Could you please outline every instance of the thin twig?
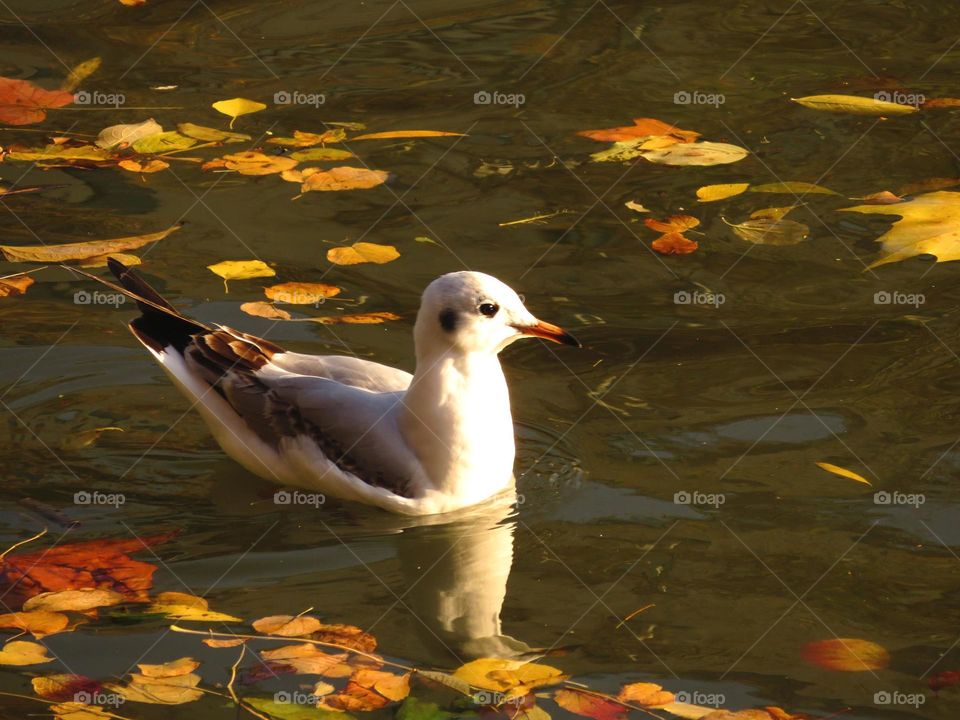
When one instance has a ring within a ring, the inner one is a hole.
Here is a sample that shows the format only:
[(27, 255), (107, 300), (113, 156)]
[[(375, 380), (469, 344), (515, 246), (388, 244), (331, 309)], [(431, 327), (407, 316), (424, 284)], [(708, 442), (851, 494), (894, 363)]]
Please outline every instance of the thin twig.
[(0, 555), (0, 562), (12, 551), (19, 547), (42, 537), (48, 532), (46, 526), (41, 532), (30, 538), (20, 541), (16, 543), (6, 550)]

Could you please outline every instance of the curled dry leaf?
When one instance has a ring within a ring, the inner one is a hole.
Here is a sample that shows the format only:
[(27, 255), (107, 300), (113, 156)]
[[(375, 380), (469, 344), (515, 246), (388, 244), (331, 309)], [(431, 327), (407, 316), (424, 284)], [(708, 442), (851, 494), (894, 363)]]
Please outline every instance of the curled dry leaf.
[(31, 276), (25, 273), (0, 278), (0, 298), (21, 295), (35, 282)]
[(341, 288), (333, 285), (318, 283), (289, 282), (279, 284), (264, 288), (265, 296), (278, 303), (289, 304), (318, 304), (329, 298), (334, 297), (340, 294)]
[(184, 657), (162, 664), (138, 664), (141, 674), (149, 678), (166, 678), (177, 677), (191, 673), (200, 666), (199, 662), (190, 657)]
[(810, 96), (799, 98), (791, 98), (792, 101), (808, 108), (823, 111), (867, 115), (889, 116), (910, 114), (918, 112), (918, 108), (914, 106), (879, 100), (865, 97), (837, 94), (827, 94)]
[(839, 466), (824, 462), (816, 462), (816, 465), (827, 472), (868, 485), (868, 486), (873, 484), (863, 476)]
[(290, 320), (293, 317), (289, 313), (269, 303), (259, 301), (255, 302), (249, 302), (241, 304), (240, 309), (248, 315), (270, 319)]
[(327, 260), (337, 265), (350, 265), (364, 263), (384, 264), (392, 261), (401, 256), (394, 246), (363, 242), (358, 242), (350, 246), (330, 249), (327, 253)]
[(264, 110), (267, 106), (262, 103), (243, 98), (233, 98), (233, 99), (218, 101), (212, 104), (213, 109), (231, 118), (229, 128), (232, 130), (235, 120), (240, 116)]
[(45, 646), (32, 642), (15, 640), (6, 643), (0, 651), (0, 665), (17, 666), (22, 666), (40, 664), (52, 661), (54, 658), (48, 657)]
[(228, 280), (247, 279), (261, 277), (274, 277), (277, 273), (261, 260), (251, 260), (247, 261), (223, 261), (206, 267), (214, 273), (224, 279), (225, 292), (229, 292), (228, 285)]
[(29, 611), (0, 614), (0, 628), (15, 629), (22, 632), (30, 632), (34, 637), (38, 638), (60, 632), (67, 628), (69, 621), (68, 617), (62, 613), (44, 610)]
[(209, 610), (209, 604), (207, 599), (179, 592), (162, 592), (157, 595), (146, 610), (147, 614), (159, 614), (172, 619), (191, 621), (224, 622), (242, 622), (241, 618)]
[(578, 131), (578, 135), (599, 141), (610, 142), (616, 142), (635, 139), (640, 137), (659, 136), (673, 136), (677, 141), (689, 143), (694, 141), (701, 135), (697, 132), (680, 129), (676, 126), (651, 118), (634, 118), (634, 125), (596, 130)]
[(156, 233), (105, 240), (100, 240), (54, 245), (24, 246), (14, 246), (0, 245), (0, 252), (6, 260), (14, 262), (63, 262), (73, 260), (82, 260), (138, 248), (165, 238), (182, 227), (182, 222)]
[(125, 159), (118, 162), (118, 167), (131, 172), (146, 173), (154, 173), (169, 168), (169, 163), (159, 159), (150, 159), (143, 161), (132, 159)]
[(262, 618), (254, 621), (251, 626), (260, 633), (285, 637), (299, 637), (308, 635), (319, 629), (323, 625), (317, 618), (304, 615), (299, 616), (281, 615), (275, 615)]
[(24, 611), (41, 611), (59, 612), (63, 611), (84, 612), (97, 608), (118, 605), (127, 599), (120, 593), (108, 589), (87, 587), (83, 588), (49, 592), (39, 594), (32, 597), (23, 604)]
[(698, 189), (696, 193), (699, 202), (711, 202), (735, 196), (743, 193), (750, 187), (750, 183), (730, 183), (728, 184), (719, 184), (704, 186)]
[(853, 638), (833, 638), (825, 640), (812, 642), (804, 645), (801, 651), (802, 658), (810, 664), (830, 670), (855, 672), (879, 670), (889, 666), (890, 656), (886, 649), (871, 641)]
[(140, 123), (120, 124), (107, 127), (100, 131), (95, 142), (98, 147), (108, 150), (130, 145), (137, 141), (146, 137), (162, 133), (164, 129), (152, 118), (151, 118)]
[(46, 118), (46, 109), (62, 107), (74, 102), (74, 94), (64, 90), (46, 90), (24, 80), (0, 77), (0, 122), (12, 125), (25, 125), (40, 122)]

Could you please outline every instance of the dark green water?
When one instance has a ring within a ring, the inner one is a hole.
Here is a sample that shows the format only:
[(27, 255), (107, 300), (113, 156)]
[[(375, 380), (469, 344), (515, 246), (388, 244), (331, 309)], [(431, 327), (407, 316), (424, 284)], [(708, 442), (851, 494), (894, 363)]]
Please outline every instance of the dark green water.
[[(5, 547), (48, 526), (61, 543), (180, 531), (157, 550), (155, 588), (205, 594), (217, 610), (249, 618), (314, 609), (326, 621), (370, 627), (385, 654), (416, 664), (453, 668), (468, 658), (499, 612), (504, 634), (535, 648), (566, 648), (552, 663), (593, 688), (614, 691), (623, 682), (648, 679), (678, 692), (724, 695), (726, 708), (779, 705), (796, 712), (863, 718), (954, 718), (960, 708), (957, 689), (929, 692), (927, 676), (959, 668), (960, 507), (951, 491), (960, 467), (958, 429), (960, 265), (917, 259), (865, 272), (888, 220), (834, 213), (853, 197), (959, 172), (958, 111), (946, 109), (887, 119), (818, 113), (788, 100), (817, 93), (958, 95), (960, 21), (952, 4), (939, 2), (556, 2), (154, 2), (132, 10), (112, 1), (3, 3), (0, 73), (55, 88), (69, 66), (98, 54), (104, 65), (85, 85), (103, 93), (123, 93), (128, 107), (53, 111), (40, 129), (94, 133), (109, 125), (154, 117), (167, 129), (182, 121), (225, 127), (210, 103), (236, 95), (264, 101), (269, 109), (237, 120), (236, 130), (253, 134), (322, 130), (324, 121), (362, 121), (370, 130), (431, 129), (468, 133), (468, 137), (349, 145), (367, 165), (396, 174), (389, 186), (366, 191), (310, 194), (291, 203), (296, 187), (276, 179), (212, 175), (187, 162), (145, 177), (113, 169), (28, 171), (26, 164), (0, 164), (4, 181), (64, 187), (0, 202), (0, 235), (7, 244), (74, 241), (155, 231), (183, 218), (189, 225), (147, 252), (142, 270), (172, 301), (203, 320), (227, 323), (302, 352), (352, 352), (410, 369), (412, 324), (421, 289), (437, 274), (467, 267), (495, 274), (524, 293), (533, 311), (579, 335), (584, 351), (525, 343), (504, 352), (519, 432), (518, 487), (525, 500), (508, 524), (411, 528), (380, 513), (348, 506), (277, 509), (271, 488), (222, 455), (195, 414), (124, 328), (132, 309), (74, 304), (79, 284), (65, 272), (43, 270), (25, 297), (0, 300), (3, 417), (0, 545)], [(133, 664), (195, 655), (206, 681), (222, 682), (235, 655), (149, 625), (107, 624), (46, 640), (63, 664), (0, 671), (3, 690), (30, 693), (29, 673), (71, 670), (98, 677), (121, 675)], [(260, 299), (260, 280), (223, 283), (204, 266), (223, 260), (255, 258), (275, 264), (280, 279), (333, 282), (366, 310), (396, 311), (404, 319), (378, 327), (277, 324), (241, 314), (238, 303)], [(587, 162), (603, 145), (574, 135), (579, 130), (628, 124), (633, 117), (655, 117), (753, 151), (738, 164), (705, 168)], [(698, 205), (695, 189), (711, 183), (817, 181), (844, 196), (808, 196), (792, 217), (811, 226), (810, 239), (791, 247), (748, 246), (723, 224), (793, 197), (749, 194)], [(891, 651), (890, 667), (872, 672), (830, 672), (800, 659), (804, 643), (836, 637), (867, 638)], [(702, 220), (699, 252), (659, 258), (648, 247), (654, 236), (623, 203), (640, 201), (658, 217), (686, 211)], [(397, 246), (402, 258), (385, 266), (330, 267), (327, 249), (360, 239)], [(173, 709), (126, 705), (128, 717), (225, 717), (233, 711), (212, 697)], [(22, 504), (23, 497), (44, 503), (83, 523), (67, 532)], [(442, 622), (446, 597), (466, 598), (475, 613), (454, 629)], [(124, 428), (83, 449), (63, 448), (71, 435), (104, 425)], [(75, 505), (75, 492), (123, 492), (122, 508)], [(842, 465), (870, 478), (873, 489), (818, 470), (818, 460)], [(674, 293), (706, 290), (724, 295), (720, 306), (677, 304)], [(277, 92), (324, 93), (324, 105), (276, 106)], [(474, 104), (483, 90), (525, 96), (520, 107)], [(877, 504), (873, 492), (923, 494), (921, 506)], [(924, 295), (919, 307), (875, 303), (879, 291)], [(719, 507), (674, 502), (681, 492), (723, 495)], [(674, 103), (680, 92), (723, 95), (719, 105)], [(0, 144), (41, 141), (42, 133), (3, 129)], [(560, 210), (572, 211), (543, 223), (501, 227), (499, 223)], [(921, 706), (878, 702), (883, 693), (925, 694)], [(44, 706), (7, 699), (4, 718), (42, 711)]]

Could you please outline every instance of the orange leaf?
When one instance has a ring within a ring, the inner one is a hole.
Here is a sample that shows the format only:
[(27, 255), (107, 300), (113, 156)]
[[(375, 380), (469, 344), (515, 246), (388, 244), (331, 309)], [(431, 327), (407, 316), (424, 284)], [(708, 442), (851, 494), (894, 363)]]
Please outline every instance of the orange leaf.
[(389, 320), (396, 320), (401, 319), (401, 316), (385, 311), (374, 312), (361, 314), (334, 316), (327, 316), (315, 318), (316, 321), (322, 324), (379, 324)]
[(883, 191), (871, 194), (858, 199), (862, 201), (865, 204), (892, 204), (904, 201), (904, 198), (897, 195), (889, 191)]
[(951, 98), (933, 98), (922, 103), (922, 108), (925, 109), (935, 108), (956, 107), (960, 106), (960, 99), (956, 98)]
[(627, 708), (619, 703), (606, 698), (574, 689), (559, 689), (554, 694), (554, 700), (563, 708), (575, 714), (591, 718), (595, 720), (625, 720)]
[(656, 252), (666, 255), (680, 255), (689, 254), (695, 252), (699, 246), (697, 242), (690, 240), (680, 233), (673, 232), (661, 235), (658, 239), (654, 240), (651, 246)]
[(851, 672), (876, 670), (886, 668), (890, 661), (889, 651), (879, 645), (867, 640), (852, 638), (837, 638), (808, 643), (801, 649), (801, 655), (805, 661), (813, 665), (830, 670)]
[(393, 701), (403, 700), (410, 693), (410, 674), (399, 675), (379, 670), (367, 668), (359, 668), (350, 680), (361, 686), (374, 691)]
[(97, 540), (53, 547), (45, 550), (9, 556), (0, 562), (0, 587), (6, 588), (6, 605), (19, 607), (26, 599), (41, 593), (68, 589), (99, 588), (112, 590), (131, 600), (143, 601), (147, 599), (147, 591), (151, 586), (155, 565), (130, 558), (127, 553), (138, 552), (169, 539), (173, 534), (162, 534), (139, 539)]
[(406, 138), (439, 137), (458, 136), (463, 136), (463, 133), (439, 131), (419, 130), (397, 130), (393, 131), (363, 134), (351, 138), (352, 141), (359, 140), (385, 139)]
[(317, 191), (338, 191), (356, 189), (368, 189), (384, 183), (390, 177), (387, 171), (373, 170), (344, 166), (323, 170), (307, 175), (305, 170), (300, 192)]
[(623, 701), (632, 703), (643, 706), (654, 706), (665, 705), (674, 701), (675, 697), (674, 693), (663, 690), (662, 686), (652, 683), (639, 682), (625, 685), (618, 694), (618, 699)]
[(648, 218), (644, 220), (644, 224), (651, 229), (663, 233), (681, 233), (684, 231), (698, 226), (700, 222), (697, 218), (686, 215), (675, 215), (670, 217), (665, 221)]
[(380, 709), (391, 703), (389, 699), (373, 691), (362, 686), (351, 679), (343, 690), (337, 693), (324, 697), (318, 706), (322, 709), (349, 712), (365, 712)]
[(164, 170), (169, 167), (169, 163), (159, 159), (150, 159), (142, 162), (134, 159), (125, 159), (118, 162), (118, 166), (123, 169), (133, 172), (146, 173), (152, 173)]
[(24, 294), (29, 286), (35, 282), (32, 277), (26, 274), (19, 274), (0, 278), (0, 297), (6, 297), (20, 295)]
[(597, 130), (588, 130), (577, 132), (578, 135), (605, 142), (615, 142), (633, 139), (638, 137), (671, 135), (683, 142), (692, 142), (700, 137), (700, 133), (680, 129), (674, 126), (652, 118), (634, 118), (634, 125)]
[(46, 116), (46, 109), (61, 107), (75, 102), (72, 93), (61, 90), (48, 91), (24, 80), (0, 77), (0, 121), (13, 125), (25, 125), (43, 121)]

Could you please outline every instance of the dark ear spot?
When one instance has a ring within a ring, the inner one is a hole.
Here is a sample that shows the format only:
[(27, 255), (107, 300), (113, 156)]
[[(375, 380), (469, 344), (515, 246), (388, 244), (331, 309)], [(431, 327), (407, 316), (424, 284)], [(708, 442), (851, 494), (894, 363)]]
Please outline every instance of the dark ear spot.
[(439, 322), (443, 330), (449, 333), (455, 330), (458, 320), (457, 313), (451, 309), (445, 309), (439, 313)]

